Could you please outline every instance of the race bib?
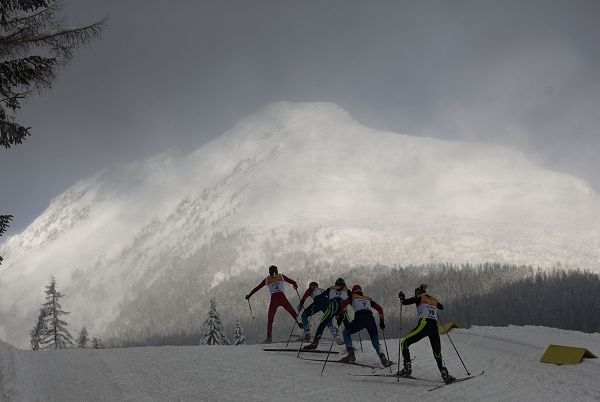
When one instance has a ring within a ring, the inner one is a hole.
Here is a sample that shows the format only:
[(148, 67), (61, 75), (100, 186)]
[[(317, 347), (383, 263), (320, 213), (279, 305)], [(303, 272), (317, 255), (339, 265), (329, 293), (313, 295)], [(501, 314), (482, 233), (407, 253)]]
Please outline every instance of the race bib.
[(266, 283), (269, 288), (271, 294), (283, 292), (284, 290), (284, 284), (283, 275), (279, 274), (271, 276), (270, 276), (266, 278)]

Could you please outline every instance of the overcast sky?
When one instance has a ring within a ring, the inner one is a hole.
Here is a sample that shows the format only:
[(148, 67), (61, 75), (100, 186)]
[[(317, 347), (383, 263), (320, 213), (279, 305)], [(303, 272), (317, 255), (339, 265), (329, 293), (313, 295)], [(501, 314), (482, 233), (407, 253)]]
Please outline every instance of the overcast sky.
[(243, 117), (274, 101), (330, 101), (339, 104), (365, 125), (407, 134), (447, 139), (466, 139), (508, 145), (520, 150), (545, 167), (579, 176), (600, 192), (600, 95), (600, 1), (504, 1), (399, 1), (331, 1), (251, 1), (68, 0), (64, 11), (72, 25), (86, 24), (108, 16), (102, 39), (80, 49), (71, 63), (61, 71), (53, 88), (27, 102), (18, 116), (21, 123), (32, 127), (32, 136), (23, 144), (0, 152), (0, 213), (16, 215), (9, 234), (22, 230), (47, 207), (51, 199), (74, 183), (116, 163), (126, 163), (160, 153), (173, 146), (189, 152), (227, 129)]

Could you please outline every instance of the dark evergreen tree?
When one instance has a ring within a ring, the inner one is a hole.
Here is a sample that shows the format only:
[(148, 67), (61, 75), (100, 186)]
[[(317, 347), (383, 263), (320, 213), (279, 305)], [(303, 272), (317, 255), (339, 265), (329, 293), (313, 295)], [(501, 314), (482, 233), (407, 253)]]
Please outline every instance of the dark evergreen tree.
[[(9, 148), (13, 145), (22, 143), (26, 136), (30, 135), (30, 128), (16, 122), (15, 115), (24, 100), (34, 92), (51, 86), (58, 67), (65, 64), (71, 59), (76, 48), (98, 36), (104, 23), (104, 20), (82, 27), (69, 27), (64, 24), (62, 17), (58, 15), (61, 5), (59, 1), (53, 0), (0, 0), (0, 147)], [(7, 227), (13, 215), (0, 215), (0, 237)]]
[(36, 351), (40, 349), (41, 342), (43, 337), (46, 333), (47, 329), (45, 319), (46, 315), (46, 311), (43, 309), (41, 309), (39, 314), (38, 319), (36, 324), (30, 333), (31, 335), (30, 346), (33, 351)]
[(104, 344), (103, 346), (101, 338), (93, 337), (92, 340), (92, 348), (95, 349), (104, 349)]
[(210, 300), (211, 305), (208, 316), (203, 325), (199, 345), (228, 345), (230, 343), (226, 337), (223, 325), (220, 317), (216, 309), (216, 303), (214, 299)]
[(60, 317), (70, 314), (63, 310), (59, 300), (64, 296), (56, 289), (56, 282), (55, 277), (51, 276), (50, 284), (46, 286), (46, 302), (42, 305), (46, 315), (45, 318), (46, 331), (42, 339), (43, 349), (63, 349), (71, 347), (73, 343), (71, 334), (66, 328), (68, 324)]
[[(9, 224), (10, 220), (14, 217), (11, 215), (0, 215), (0, 237), (4, 233), (9, 226)], [(2, 263), (3, 259), (0, 255), (0, 264)]]
[(246, 343), (245, 338), (245, 334), (243, 329), (241, 326), (239, 319), (237, 319), (235, 324), (235, 328), (233, 338), (233, 345), (239, 345), (244, 344)]
[(86, 327), (82, 327), (82, 328), (79, 334), (77, 342), (77, 347), (80, 348), (87, 348), (88, 346), (89, 338), (88, 333)]
[(22, 102), (34, 91), (50, 87), (56, 76), (56, 69), (60, 66), (66, 64), (73, 56), (75, 49), (97, 37), (101, 30), (104, 20), (82, 27), (72, 27), (65, 25), (63, 17), (58, 14), (61, 7), (60, 0), (0, 0), (0, 145), (9, 148), (13, 145), (22, 143), (25, 137), (30, 135), (29, 127), (25, 127), (15, 121), (14, 113), (20, 108)]

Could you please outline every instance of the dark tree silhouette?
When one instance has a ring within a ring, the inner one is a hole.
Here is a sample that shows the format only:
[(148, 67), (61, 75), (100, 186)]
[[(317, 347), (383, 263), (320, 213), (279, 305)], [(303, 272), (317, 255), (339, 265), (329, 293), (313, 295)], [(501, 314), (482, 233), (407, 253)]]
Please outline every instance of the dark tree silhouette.
[(58, 290), (56, 286), (56, 281), (54, 277), (51, 277), (50, 284), (46, 286), (46, 302), (41, 306), (45, 312), (45, 325), (46, 329), (41, 342), (44, 345), (43, 349), (63, 349), (70, 348), (73, 343), (71, 334), (66, 328), (68, 324), (60, 317), (70, 314), (63, 310), (59, 301), (63, 296)]
[[(106, 20), (101, 20), (90, 25), (79, 27), (68, 27), (59, 13), (62, 4), (55, 0), (0, 0), (0, 147), (9, 148), (13, 145), (21, 144), (30, 133), (30, 128), (17, 123), (15, 114), (20, 107), (22, 102), (34, 92), (50, 87), (56, 76), (57, 68), (67, 63), (72, 57), (76, 48), (98, 37)], [(0, 215), (0, 237), (5, 231), (13, 215)]]

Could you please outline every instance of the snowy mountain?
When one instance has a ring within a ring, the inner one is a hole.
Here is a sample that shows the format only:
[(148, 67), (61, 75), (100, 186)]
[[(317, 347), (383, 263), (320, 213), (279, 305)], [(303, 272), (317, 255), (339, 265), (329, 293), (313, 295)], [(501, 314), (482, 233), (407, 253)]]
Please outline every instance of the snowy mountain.
[(64, 296), (64, 305), (72, 314), (69, 321), (74, 327), (86, 326), (91, 333), (107, 335), (118, 333), (143, 320), (164, 329), (173, 323), (154, 323), (151, 312), (162, 311), (166, 299), (184, 316), (205, 308), (198, 305), (216, 284), (250, 270), (254, 272), (274, 263), (287, 271), (320, 266), (387, 265), (432, 262), (504, 262), (552, 267), (555, 263), (600, 271), (600, 199), (581, 179), (540, 168), (512, 149), (484, 144), (444, 141), (377, 131), (360, 125), (336, 105), (325, 103), (276, 103), (242, 120), (237, 126), (188, 155), (172, 150), (144, 161), (108, 169), (78, 183), (57, 198), (23, 233), (7, 238), (0, 250), (4, 258), (0, 279), (0, 339), (24, 347), (43, 295), (41, 290), (53, 273)]
[[(538, 362), (547, 346), (553, 344), (583, 347), (598, 355), (600, 351), (600, 334), (587, 334), (544, 327), (476, 327), (451, 331), (451, 337), (467, 369), (472, 373), (486, 372), (481, 376), (432, 391), (428, 390), (442, 383), (427, 340), (412, 345), (414, 375), (431, 381), (420, 381), (380, 377), (354, 377), (346, 374), (372, 374), (369, 368), (329, 363), (321, 376), (323, 363), (298, 359), (295, 353), (264, 352), (261, 345), (237, 346), (220, 346), (154, 347), (98, 350), (71, 350), (36, 352), (18, 350), (0, 341), (0, 400), (9, 402), (32, 401), (260, 401), (345, 401), (349, 399), (371, 401), (555, 401), (596, 401), (600, 399), (598, 380), (600, 376), (600, 359), (584, 359), (581, 364), (560, 366)], [(451, 374), (458, 377), (466, 376), (466, 372), (447, 337), (442, 336), (442, 357)], [(364, 352), (357, 351), (357, 362), (376, 364), (377, 358), (370, 344), (363, 338)], [(388, 339), (387, 344), (391, 361), (398, 361), (398, 339)], [(341, 352), (341, 347), (335, 344), (332, 350)], [(339, 359), (341, 355), (336, 354), (331, 359)], [(386, 369), (377, 373), (390, 373)]]

